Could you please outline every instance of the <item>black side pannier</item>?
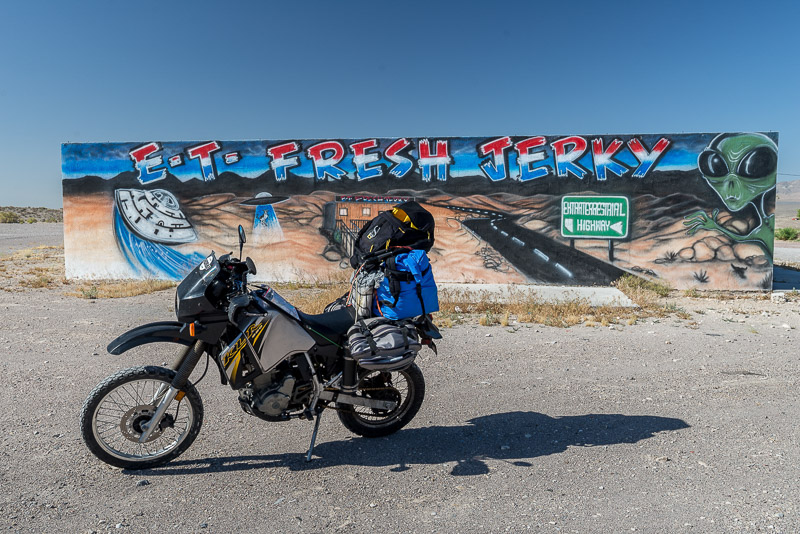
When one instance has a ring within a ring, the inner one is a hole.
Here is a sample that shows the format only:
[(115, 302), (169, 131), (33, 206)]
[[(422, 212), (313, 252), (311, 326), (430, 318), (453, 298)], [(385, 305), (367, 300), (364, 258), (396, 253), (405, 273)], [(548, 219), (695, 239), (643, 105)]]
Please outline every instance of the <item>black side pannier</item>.
[(362, 263), (365, 255), (392, 247), (403, 246), (413, 246), (413, 248), (429, 251), (434, 243), (434, 219), (430, 212), (414, 201), (409, 201), (395, 206), (392, 210), (382, 212), (361, 229), (357, 236), (353, 254), (350, 259), (351, 266), (355, 269)]
[(398, 370), (408, 366), (413, 362), (421, 346), (415, 326), (411, 322), (395, 321), (381, 317), (365, 319), (360, 319), (348, 331), (348, 349), (352, 358), (356, 360), (358, 365), (369, 370)]

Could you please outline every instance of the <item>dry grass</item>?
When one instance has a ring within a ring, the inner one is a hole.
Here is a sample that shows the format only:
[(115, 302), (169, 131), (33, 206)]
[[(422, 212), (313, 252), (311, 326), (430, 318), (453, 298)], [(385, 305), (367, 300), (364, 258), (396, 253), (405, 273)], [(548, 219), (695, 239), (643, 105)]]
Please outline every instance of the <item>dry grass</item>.
[(315, 286), (310, 285), (301, 289), (287, 290), (283, 290), (275, 286), (279, 293), (299, 309), (306, 313), (313, 314), (317, 314), (322, 313), (327, 305), (340, 297), (349, 291), (349, 284), (323, 284)]
[(664, 283), (653, 282), (630, 274), (626, 274), (612, 284), (628, 297), (632, 301), (643, 309), (648, 309), (658, 305), (659, 299), (667, 297), (673, 289)]
[(27, 291), (33, 289), (62, 289), (66, 286), (71, 288), (65, 295), (88, 299), (103, 298), (121, 298), (150, 293), (175, 287), (175, 283), (170, 281), (156, 280), (113, 280), (85, 282), (77, 282), (66, 279), (64, 269), (64, 253), (63, 246), (40, 246), (17, 251), (10, 255), (0, 258), (0, 289), (10, 292)]
[(639, 309), (610, 306), (591, 306), (588, 301), (580, 299), (558, 302), (543, 301), (534, 295), (524, 293), (512, 294), (503, 298), (484, 292), (472, 292), (448, 289), (439, 291), (440, 310), (436, 316), (436, 323), (446, 327), (477, 320), (480, 325), (487, 326), (498, 324), (507, 327), (515, 322), (524, 323), (537, 323), (549, 326), (566, 327), (584, 323), (588, 326), (617, 324), (621, 323), (634, 324), (637, 318), (650, 314)]
[(593, 306), (583, 299), (555, 302), (544, 301), (526, 292), (512, 293), (502, 298), (485, 292), (470, 292), (463, 290), (443, 290), (439, 291), (440, 311), (436, 316), (436, 323), (447, 328), (457, 324), (476, 321), (483, 326), (496, 325), (507, 326), (515, 323), (536, 323), (548, 326), (565, 327), (581, 324), (588, 326), (609, 326), (613, 324), (635, 325), (638, 320), (649, 317), (662, 317), (675, 314), (681, 319), (690, 319), (692, 315), (664, 300), (671, 294), (671, 288), (664, 284), (648, 281), (634, 276), (626, 275), (613, 284), (639, 307), (633, 308), (609, 305)]
[[(688, 319), (691, 315), (663, 301), (672, 290), (667, 286), (627, 275), (614, 284), (640, 308), (626, 308), (615, 306), (593, 307), (586, 301), (545, 302), (527, 293), (512, 294), (501, 299), (494, 295), (454, 290), (439, 291), (440, 311), (434, 315), (436, 323), (443, 328), (467, 322), (488, 325), (510, 326), (516, 323), (537, 323), (550, 326), (565, 327), (583, 323), (589, 326), (607, 326), (613, 324), (635, 324), (640, 318), (676, 314), (682, 319)], [(70, 281), (64, 277), (63, 247), (46, 247), (42, 246), (20, 251), (0, 259), (0, 289), (8, 291), (25, 291), (43, 289), (65, 289), (67, 295), (88, 299), (119, 298), (141, 295), (174, 288), (175, 282), (159, 280), (138, 280)], [(342, 271), (325, 279), (300, 283), (279, 283), (271, 284), (291, 302), (306, 313), (321, 313), (328, 304), (349, 291), (349, 272)], [(714, 292), (715, 298), (725, 298), (725, 295)], [(702, 292), (702, 296), (713, 296), (708, 292)], [(696, 293), (692, 292), (685, 296), (695, 297)]]
[(39, 207), (28, 207), (0, 206), (0, 223), (23, 223), (46, 222), (63, 222), (63, 214), (62, 209), (55, 209)]
[(739, 292), (733, 291), (714, 290), (704, 291), (698, 291), (695, 289), (689, 289), (682, 291), (682, 296), (693, 299), (706, 299), (719, 301), (742, 300), (770, 300), (771, 291), (743, 291)]
[(89, 283), (82, 283), (75, 287), (75, 291), (70, 291), (64, 294), (71, 296), (88, 299), (115, 298), (123, 298), (141, 295), (148, 294), (176, 287), (176, 283), (172, 281), (150, 279), (146, 280), (129, 280), (97, 281)]
[(327, 305), (337, 299), (350, 290), (350, 271), (339, 271), (326, 277), (311, 281), (297, 282), (279, 282), (267, 283), (299, 309), (306, 313), (313, 314), (322, 313)]
[(35, 278), (26, 278), (20, 281), (20, 284), (25, 287), (36, 288), (45, 288), (50, 286), (54, 281), (47, 275), (40, 274), (35, 276)]
[(61, 287), (61, 281), (64, 277), (63, 246), (40, 246), (15, 252), (11, 255), (0, 257), (0, 289), (10, 292), (22, 291), (30, 289), (51, 288)]
[(302, 281), (290, 282), (266, 282), (269, 286), (274, 288), (279, 291), (290, 291), (304, 289), (313, 289), (317, 290), (335, 286), (343, 289), (343, 291), (348, 290), (350, 285), (350, 278), (352, 271), (338, 270), (336, 272), (330, 273), (323, 277), (314, 277), (309, 279), (307, 274), (298, 273), (297, 279)]

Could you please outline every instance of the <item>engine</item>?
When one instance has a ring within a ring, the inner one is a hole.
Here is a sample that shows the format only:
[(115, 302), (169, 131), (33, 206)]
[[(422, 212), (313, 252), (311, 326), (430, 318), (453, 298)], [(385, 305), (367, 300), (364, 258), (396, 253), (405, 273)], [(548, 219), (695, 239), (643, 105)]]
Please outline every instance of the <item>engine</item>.
[(239, 400), (242, 407), (247, 413), (269, 421), (285, 420), (284, 412), (289, 409), (296, 383), (295, 377), (290, 373), (280, 373), (274, 372), (261, 375), (254, 380), (252, 386), (240, 390)]

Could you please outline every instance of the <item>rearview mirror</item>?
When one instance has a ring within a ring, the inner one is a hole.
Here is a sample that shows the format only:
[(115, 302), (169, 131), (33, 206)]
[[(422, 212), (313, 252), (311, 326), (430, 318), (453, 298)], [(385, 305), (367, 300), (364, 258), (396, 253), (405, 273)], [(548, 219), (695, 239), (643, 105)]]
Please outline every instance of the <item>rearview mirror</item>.
[(246, 237), (244, 229), (241, 223), (238, 227), (239, 241), (239, 247), (240, 249), (239, 258), (241, 261), (243, 246), (245, 242), (246, 244)]

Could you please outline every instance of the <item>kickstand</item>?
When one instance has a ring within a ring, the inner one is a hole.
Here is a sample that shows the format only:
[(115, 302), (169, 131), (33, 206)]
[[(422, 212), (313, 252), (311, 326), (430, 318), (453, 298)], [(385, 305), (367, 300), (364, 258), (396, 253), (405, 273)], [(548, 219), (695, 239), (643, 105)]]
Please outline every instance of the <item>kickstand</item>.
[(308, 453), (307, 452), (306, 462), (310, 462), (312, 459), (312, 455), (320, 423), (321, 419), (322, 411), (317, 413), (314, 428)]

